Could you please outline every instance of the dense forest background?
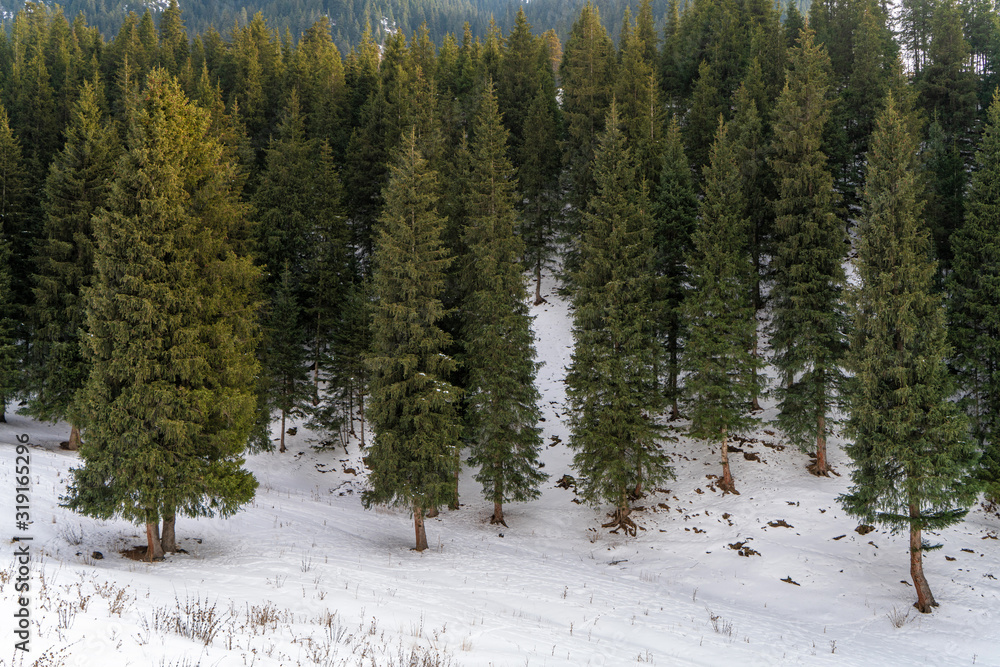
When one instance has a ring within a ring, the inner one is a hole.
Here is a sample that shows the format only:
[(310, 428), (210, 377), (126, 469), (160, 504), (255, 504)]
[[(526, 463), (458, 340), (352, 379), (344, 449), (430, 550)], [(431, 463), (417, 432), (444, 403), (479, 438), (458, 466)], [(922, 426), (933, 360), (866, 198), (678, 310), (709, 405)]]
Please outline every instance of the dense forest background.
[[(121, 14), (125, 7), (24, 5), (0, 34), (0, 406), (12, 405), (40, 419), (70, 421), (69, 446), (82, 452), (66, 502), (80, 512), (146, 523), (151, 556), (172, 546), (174, 515), (229, 514), (252, 498), (256, 482), (242, 467), (245, 449), (271, 449), (271, 422), (278, 421), (281, 452), (289, 416), (306, 419), (335, 443), (357, 437), (369, 453), (366, 502), (410, 505), (420, 549), (424, 513), (458, 503), (456, 480), (465, 450), (500, 524), (504, 503), (536, 498), (541, 481), (535, 357), (523, 270), (533, 272), (537, 305), (542, 271), (556, 269), (573, 300), (575, 349), (566, 379), (578, 493), (592, 503), (614, 505), (612, 526), (634, 532), (630, 507), (646, 490), (672, 477), (665, 421), (691, 417), (690, 433), (719, 449), (721, 491), (737, 492), (728, 464), (729, 438), (755, 428), (761, 396), (778, 398), (777, 429), (814, 457), (811, 473), (829, 476), (826, 439), (845, 427), (856, 466), (844, 507), (865, 520), (909, 529), (918, 553), (922, 532), (959, 520), (981, 490), (1000, 500), (999, 145), (1000, 24), (992, 0), (908, 0), (893, 8), (872, 0), (823, 0), (802, 11), (765, 0), (513, 5), (353, 5), (328, 14), (322, 8), (262, 6), (260, 13), (207, 16), (171, 1), (165, 8)], [(915, 574), (922, 612), (934, 599)], [(861, 279), (848, 284), (848, 263)]]
[[(321, 18), (329, 19), (333, 40), (343, 53), (359, 41), (368, 21), (375, 27), (384, 25), (411, 34), (423, 23), (427, 24), (430, 37), (437, 43), (448, 33), (461, 34), (464, 24), (468, 22), (474, 35), (486, 35), (492, 18), (505, 33), (512, 27), (518, 10), (522, 8), (531, 25), (553, 28), (561, 38), (565, 37), (584, 3), (580, 0), (535, 0), (528, 2), (509, 0), (277, 0), (248, 3), (225, 0), (192, 0), (182, 5), (186, 25), (193, 34), (201, 34), (211, 26), (223, 33), (236, 25), (246, 25), (256, 12), (262, 12), (270, 26), (282, 33), (287, 29), (294, 35), (299, 35)], [(114, 35), (130, 11), (140, 13), (148, 7), (156, 16), (167, 7), (167, 2), (126, 3), (120, 0), (68, 0), (57, 4), (70, 19), (82, 13), (89, 25), (96, 26), (107, 39)], [(610, 33), (617, 40), (624, 10), (629, 3), (624, 0), (600, 0), (596, 4)], [(657, 0), (650, 5), (659, 28), (666, 21), (667, 0)], [(23, 3), (1, 3), (0, 7), (10, 17), (23, 8)], [(803, 12), (809, 8), (806, 2), (798, 6)]]

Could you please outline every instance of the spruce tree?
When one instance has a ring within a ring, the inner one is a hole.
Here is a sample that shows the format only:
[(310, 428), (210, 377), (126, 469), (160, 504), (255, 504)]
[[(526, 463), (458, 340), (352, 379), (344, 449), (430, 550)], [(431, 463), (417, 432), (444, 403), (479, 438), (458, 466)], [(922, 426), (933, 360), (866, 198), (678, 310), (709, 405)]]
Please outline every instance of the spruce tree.
[[(85, 427), (79, 454), (84, 465), (75, 469), (65, 502), (71, 509), (99, 518), (121, 517), (147, 526), (147, 556), (153, 560), (174, 549), (174, 516), (230, 515), (253, 497), (257, 482), (241, 465), (254, 414), (253, 388), (258, 369), (253, 352), (256, 336), (254, 295), (258, 273), (248, 258), (235, 256), (226, 237), (241, 224), (243, 209), (232, 183), (239, 181), (218, 140), (209, 133), (209, 115), (187, 101), (176, 81), (161, 69), (150, 72), (144, 91), (130, 108), (125, 153), (119, 160), (107, 205), (94, 218), (96, 275), (85, 293), (89, 379), (77, 398)], [(162, 543), (158, 532), (161, 517), (164, 522)]]
[(0, 244), (6, 247), (1, 281), (5, 282), (1, 320), (0, 328), (4, 330), (0, 335), (0, 353), (2, 357), (0, 375), (0, 423), (5, 422), (6, 405), (23, 389), (24, 379), (21, 364), (26, 331), (23, 325), (27, 297), (33, 218), (19, 142), (11, 130), (5, 110), (0, 105), (0, 236)]
[(494, 505), (491, 523), (505, 525), (503, 503), (537, 498), (539, 483), (547, 477), (539, 470), (538, 455), (541, 448), (539, 394), (535, 384), (537, 366), (525, 285), (520, 263), (525, 243), (516, 235), (517, 217), (515, 207), (514, 170), (507, 157), (507, 132), (501, 121), (489, 79), (473, 128), (471, 172), (467, 197), (468, 222), (464, 241), (470, 252), (465, 266), (467, 296), (464, 303), (463, 364), (466, 374), (466, 416), (471, 453), (470, 464), (480, 466), (475, 479), (482, 484), (484, 497)]
[(445, 221), (436, 213), (437, 177), (420, 154), (415, 128), (404, 135), (384, 193), (386, 205), (382, 214), (374, 261), (373, 285), (375, 301), (371, 323), (372, 346), (366, 361), (370, 374), (371, 396), (368, 413), (375, 434), (365, 459), (371, 471), (363, 498), (366, 508), (378, 503), (412, 506), (417, 552), (427, 548), (423, 514), (453, 499), (456, 455), (461, 428), (457, 408), (460, 392), (448, 381), (456, 362), (444, 353), (451, 339), (438, 325), (445, 313), (440, 301), (449, 259), (440, 239)]
[(679, 379), (685, 339), (685, 321), (681, 311), (688, 274), (686, 260), (691, 250), (692, 235), (697, 220), (698, 202), (694, 190), (690, 168), (684, 152), (678, 119), (675, 115), (667, 128), (658, 190), (653, 208), (655, 218), (653, 271), (656, 278), (653, 302), (657, 309), (658, 335), (665, 350), (664, 360), (666, 383), (664, 394), (671, 406), (671, 420), (680, 418), (678, 403), (680, 398)]
[(851, 489), (839, 499), (847, 512), (866, 522), (884, 525), (895, 531), (909, 530), (910, 574), (918, 597), (914, 606), (924, 614), (937, 605), (923, 572), (923, 552), (931, 547), (922, 540), (923, 530), (939, 530), (961, 520), (976, 497), (978, 488), (971, 474), (977, 456), (965, 417), (950, 399), (953, 389), (944, 360), (950, 355), (942, 303), (933, 292), (934, 262), (928, 258), (928, 232), (920, 218), (919, 183), (916, 177), (915, 143), (906, 130), (906, 123), (891, 96), (878, 120), (869, 157), (856, 264), (860, 284), (853, 296), (853, 324), (848, 361), (854, 375), (845, 392), (850, 415), (846, 433), (853, 441), (845, 448), (854, 463)]
[(653, 221), (645, 183), (637, 179), (634, 158), (626, 144), (616, 105), (612, 103), (593, 166), (597, 188), (584, 213), (584, 231), (580, 245), (580, 266), (574, 273), (574, 351), (566, 379), (569, 403), (572, 409), (570, 446), (576, 451), (573, 464), (581, 477), (577, 490), (591, 503), (611, 502), (616, 508), (611, 522), (604, 525), (635, 534), (636, 526), (629, 517), (631, 500), (639, 496), (645, 486), (653, 487), (674, 475), (660, 446), (664, 431), (657, 422), (664, 402), (655, 376), (660, 353), (653, 321), (649, 317), (653, 294)]
[(685, 379), (685, 393), (690, 414), (692, 436), (720, 443), (722, 476), (717, 486), (725, 493), (737, 493), (728, 460), (729, 437), (745, 432), (757, 422), (746, 413), (752, 398), (760, 393), (761, 375), (756, 372), (763, 364), (752, 352), (756, 322), (750, 297), (753, 271), (746, 242), (747, 227), (739, 167), (728, 136), (728, 126), (719, 118), (719, 128), (704, 175), (704, 196), (700, 205), (698, 226), (693, 235), (693, 248), (687, 262), (691, 289), (683, 303), (683, 314), (690, 332), (681, 366), (689, 373)]
[(987, 498), (994, 503), (1000, 503), (1000, 319), (997, 308), (1000, 303), (1000, 95), (994, 95), (981, 143), (975, 157), (976, 169), (973, 173), (967, 197), (967, 213), (963, 227), (953, 236), (954, 268), (947, 285), (950, 337), (954, 352), (951, 362), (957, 371), (962, 394), (961, 404), (971, 420), (972, 433), (983, 453), (980, 472)]
[(841, 299), (845, 279), (842, 262), (847, 250), (843, 228), (834, 212), (837, 198), (821, 147), (824, 127), (828, 119), (830, 104), (827, 98), (829, 60), (822, 48), (814, 43), (812, 31), (806, 28), (791, 55), (786, 85), (776, 105), (772, 165), (777, 177), (775, 277), (771, 339), (775, 365), (779, 372), (780, 426), (790, 440), (805, 451), (815, 447), (815, 462), (808, 467), (816, 475), (829, 475), (825, 443), (834, 426), (830, 415), (842, 376), (841, 361), (845, 346), (843, 309)]
[(91, 217), (106, 205), (118, 152), (117, 135), (103, 118), (99, 106), (99, 85), (86, 82), (74, 109), (72, 122), (67, 129), (67, 142), (52, 164), (45, 188), (45, 235), (38, 248), (33, 305), (30, 312), (34, 331), (34, 342), (31, 352), (31, 394), (28, 410), (35, 417), (49, 422), (67, 418), (72, 426), (67, 448), (75, 451), (79, 445), (80, 416), (71, 412), (75, 396), (87, 379), (89, 368), (83, 353), (81, 334), (85, 324), (83, 291), (91, 285), (94, 272), (94, 238)]
[(22, 370), (17, 342), (17, 317), (12, 286), (10, 242), (4, 228), (4, 220), (0, 218), (0, 423), (6, 423), (6, 406), (14, 396), (20, 384)]
[[(574, 208), (572, 224), (568, 232), (571, 244), (576, 244), (582, 231), (579, 218), (596, 189), (593, 171), (594, 155), (611, 99), (615, 64), (614, 47), (601, 21), (597, 7), (589, 2), (582, 10), (567, 39), (560, 70), (562, 90), (562, 106), (566, 127), (563, 155), (563, 163), (569, 183), (569, 202)], [(571, 245), (568, 270), (575, 270), (576, 249)]]
[[(756, 319), (757, 315), (764, 307), (764, 291), (761, 284), (767, 279), (769, 259), (773, 254), (774, 210), (774, 174), (768, 163), (770, 148), (765, 137), (765, 126), (758, 112), (757, 104), (752, 97), (751, 89), (742, 83), (734, 96), (734, 116), (730, 126), (732, 147), (741, 175), (741, 188), (745, 205), (744, 215), (748, 222), (748, 245), (753, 268), (751, 291), (751, 300)], [(755, 326), (753, 349), (754, 355), (760, 357), (762, 352), (758, 333)], [(753, 396), (751, 403), (752, 410), (760, 410), (759, 396)]]
[(559, 127), (559, 111), (552, 82), (547, 80), (547, 85), (539, 85), (526, 116), (518, 175), (521, 193), (524, 197), (520, 233), (525, 243), (525, 266), (534, 272), (535, 280), (534, 305), (539, 305), (544, 302), (541, 292), (542, 271), (549, 265), (555, 253), (556, 226), (559, 207), (558, 184), (561, 163), (558, 151)]
[(297, 299), (295, 282), (292, 277), (290, 267), (287, 263), (271, 298), (270, 309), (265, 319), (260, 348), (258, 355), (261, 363), (261, 381), (258, 387), (259, 409), (263, 410), (268, 425), (272, 411), (280, 412), (279, 452), (285, 453), (286, 417), (303, 415), (314, 392), (308, 376), (306, 352), (303, 342), (305, 336), (302, 330), (302, 308)]

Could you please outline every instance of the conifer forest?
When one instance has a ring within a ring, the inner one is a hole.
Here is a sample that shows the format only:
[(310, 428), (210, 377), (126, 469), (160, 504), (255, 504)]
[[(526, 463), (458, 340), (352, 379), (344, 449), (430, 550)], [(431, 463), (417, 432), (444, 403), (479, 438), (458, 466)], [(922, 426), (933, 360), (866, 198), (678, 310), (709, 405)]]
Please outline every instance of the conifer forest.
[[(763, 430), (809, 458), (797, 471), (808, 485), (849, 478), (837, 508), (859, 524), (906, 535), (907, 552), (881, 553), (909, 570), (910, 604), (929, 614), (949, 582), (924, 576), (924, 562), (938, 531), (960, 523), (973, 508), (1000, 506), (1000, 21), (994, 0), (814, 0), (807, 6), (770, 0), (505, 1), (495, 0), (233, 2), (148, 5), (72, 0), (61, 6), (32, 2), (6, 9), (0, 39), (0, 422), (17, 416), (66, 425), (63, 448), (77, 453), (59, 502), (79, 515), (137, 525), (150, 562), (179, 551), (185, 519), (253, 512), (259, 481), (246, 464), (252, 455), (296, 456), (286, 437), (308, 428), (330, 451), (358, 446), (366, 479), (354, 501), (367, 509), (400, 507), (419, 553), (429, 548), (427, 522), (461, 506), (459, 475), (469, 469), (493, 532), (519, 529), (508, 508), (525, 508), (557, 481), (592, 509), (595, 533), (638, 536), (649, 497), (678, 480), (677, 438), (699, 441), (711, 490), (741, 505), (740, 444)], [(562, 375), (571, 472), (558, 480), (545, 465), (538, 331), (532, 313), (557, 296), (570, 302), (571, 349)]]

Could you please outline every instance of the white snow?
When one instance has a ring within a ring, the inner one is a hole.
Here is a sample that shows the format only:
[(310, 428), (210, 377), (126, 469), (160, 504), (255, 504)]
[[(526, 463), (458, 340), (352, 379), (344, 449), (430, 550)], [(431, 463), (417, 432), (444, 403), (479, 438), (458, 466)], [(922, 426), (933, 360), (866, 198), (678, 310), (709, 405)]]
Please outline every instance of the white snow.
[[(248, 464), (261, 482), (255, 501), (229, 520), (178, 518), (178, 538), (185, 551), (153, 565), (124, 559), (119, 551), (146, 542), (140, 528), (121, 521), (101, 522), (76, 515), (58, 505), (76, 455), (57, 448), (69, 431), (14, 415), (0, 429), (0, 524), (6, 547), (0, 561), (0, 665), (94, 666), (465, 665), (473, 666), (694, 665), (1000, 665), (1000, 517), (976, 507), (962, 524), (928, 537), (945, 545), (926, 555), (926, 573), (940, 607), (928, 616), (913, 611), (906, 538), (877, 531), (861, 536), (835, 500), (848, 486), (848, 462), (835, 439), (830, 458), (841, 477), (817, 478), (806, 473), (807, 456), (784, 445), (769, 425), (740, 448), (761, 460), (731, 455), (739, 496), (723, 496), (709, 487), (720, 466), (706, 444), (683, 437), (665, 446), (673, 457), (678, 480), (639, 502), (646, 509), (632, 515), (644, 529), (633, 539), (599, 528), (608, 509), (575, 504), (573, 491), (555, 487), (558, 478), (571, 473), (562, 381), (572, 350), (569, 309), (548, 281), (544, 305), (535, 308), (546, 446), (542, 459), (550, 476), (539, 501), (506, 507), (507, 528), (491, 526), (471, 470), (464, 470), (460, 489), (463, 507), (427, 521), (429, 551), (413, 553), (412, 521), (405, 510), (363, 510), (359, 497), (364, 481), (359, 450), (313, 451), (317, 436), (299, 425), (297, 435), (285, 437), (290, 451), (253, 456)], [(31, 654), (14, 651), (14, 535), (32, 536)], [(31, 436), (31, 528), (25, 533), (15, 529), (15, 436), (23, 432)], [(198, 623), (216, 632), (199, 641)], [(738, 543), (760, 555), (740, 556)], [(410, 663), (412, 653), (432, 661)]]

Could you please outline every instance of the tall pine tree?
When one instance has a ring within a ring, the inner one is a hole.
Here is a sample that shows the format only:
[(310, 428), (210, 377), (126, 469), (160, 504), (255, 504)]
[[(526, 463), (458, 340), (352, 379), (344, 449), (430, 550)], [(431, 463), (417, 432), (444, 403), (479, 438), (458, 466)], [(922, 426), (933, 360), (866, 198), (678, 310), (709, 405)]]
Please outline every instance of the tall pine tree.
[(870, 150), (856, 265), (860, 282), (852, 303), (853, 325), (848, 362), (855, 374), (845, 392), (850, 415), (846, 433), (854, 441), (845, 448), (854, 463), (851, 489), (840, 499), (847, 513), (866, 521), (909, 532), (910, 574), (917, 594), (916, 609), (927, 614), (936, 604), (923, 571), (924, 530), (938, 530), (961, 520), (976, 497), (978, 488), (970, 473), (977, 457), (966, 419), (950, 399), (953, 389), (944, 360), (950, 355), (941, 298), (933, 294), (934, 263), (928, 256), (928, 233), (920, 218), (919, 183), (916, 177), (915, 145), (906, 128), (906, 122), (891, 97), (877, 123)]
[(973, 434), (983, 452), (980, 474), (989, 500), (1000, 503), (1000, 314), (997, 307), (1000, 302), (1000, 94), (995, 96), (990, 108), (968, 193), (967, 212), (964, 225), (953, 237), (954, 270), (948, 279), (949, 332), (955, 353), (951, 361), (957, 370), (963, 396), (961, 403), (970, 417)]
[(451, 341), (439, 324), (444, 315), (441, 299), (449, 259), (440, 239), (445, 222), (437, 215), (437, 177), (420, 153), (415, 128), (405, 134), (384, 195), (386, 205), (381, 217), (374, 262), (373, 288), (376, 300), (372, 321), (372, 346), (366, 361), (371, 375), (371, 398), (368, 413), (375, 434), (366, 458), (370, 471), (369, 488), (363, 495), (364, 505), (395, 504), (412, 506), (417, 552), (427, 548), (423, 514), (453, 499), (456, 455), (461, 427), (457, 409), (459, 391), (448, 381), (456, 362), (443, 353)]
[[(143, 94), (130, 109), (125, 153), (119, 161), (107, 206), (94, 217), (96, 274), (91, 289), (85, 290), (90, 376), (79, 397), (85, 428), (79, 454), (84, 466), (74, 469), (66, 503), (75, 511), (101, 518), (117, 516), (146, 525), (148, 558), (155, 559), (174, 549), (174, 515), (230, 515), (253, 497), (257, 482), (241, 465), (254, 414), (253, 386), (258, 369), (253, 352), (256, 336), (254, 296), (258, 275), (249, 258), (235, 256), (226, 237), (241, 224), (243, 209), (232, 183), (239, 181), (218, 140), (209, 133), (210, 115), (188, 102), (174, 79), (161, 69), (150, 72)], [(159, 519), (164, 521), (163, 541), (159, 536)]]
[(805, 451), (815, 448), (815, 462), (808, 467), (816, 475), (829, 475), (825, 443), (833, 425), (830, 415), (842, 376), (841, 361), (845, 347), (843, 310), (841, 300), (845, 279), (842, 262), (847, 250), (843, 229), (833, 210), (837, 201), (832, 177), (827, 168), (827, 158), (821, 149), (823, 130), (829, 115), (830, 104), (827, 97), (829, 60), (822, 47), (815, 45), (811, 29), (803, 30), (798, 46), (792, 50), (786, 83), (775, 109), (774, 136), (772, 165), (777, 176), (775, 277), (771, 343), (779, 376), (780, 413), (777, 421), (789, 439)]
[(666, 377), (665, 395), (671, 406), (671, 419), (679, 419), (679, 381), (685, 336), (685, 320), (681, 311), (688, 274), (686, 260), (691, 250), (691, 241), (698, 213), (698, 201), (694, 191), (690, 168), (683, 148), (679, 123), (675, 115), (667, 128), (658, 189), (654, 206), (655, 221), (653, 270), (656, 277), (653, 305), (657, 309), (658, 335), (665, 349), (664, 370), (661, 375)]
[(468, 220), (464, 245), (470, 249), (465, 268), (466, 298), (462, 308), (465, 321), (463, 336), (463, 364), (466, 374), (466, 416), (471, 453), (470, 464), (480, 466), (476, 478), (482, 485), (485, 497), (494, 507), (491, 523), (505, 525), (503, 503), (528, 500), (539, 496), (538, 484), (546, 477), (540, 470), (537, 456), (541, 448), (539, 394), (534, 384), (537, 368), (525, 283), (520, 264), (524, 243), (516, 234), (517, 219), (512, 165), (507, 157), (507, 132), (502, 124), (489, 78), (473, 128), (471, 172), (466, 196)]
[(660, 353), (653, 322), (649, 317), (653, 292), (653, 221), (645, 182), (637, 180), (634, 158), (626, 144), (616, 105), (612, 103), (593, 166), (597, 188), (584, 213), (584, 231), (580, 245), (580, 264), (574, 275), (574, 352), (566, 380), (569, 401), (572, 408), (570, 446), (575, 449), (574, 466), (582, 478), (577, 488), (590, 503), (612, 502), (616, 508), (613, 519), (604, 527), (619, 527), (634, 535), (635, 525), (629, 517), (631, 502), (644, 489), (674, 476), (660, 445), (664, 430), (657, 423), (664, 401), (655, 375)]
[(763, 362), (752, 353), (756, 320), (751, 301), (752, 268), (746, 241), (748, 224), (741, 186), (742, 179), (725, 123), (719, 118), (719, 128), (704, 175), (704, 197), (701, 202), (699, 219), (688, 261), (691, 289), (683, 304), (683, 314), (691, 331), (682, 362), (688, 374), (685, 380), (685, 392), (690, 413), (692, 436), (720, 443), (722, 474), (718, 487), (725, 493), (737, 493), (728, 458), (728, 442), (730, 437), (744, 432), (757, 422), (747, 414), (752, 398), (760, 393), (761, 375), (756, 372)]

